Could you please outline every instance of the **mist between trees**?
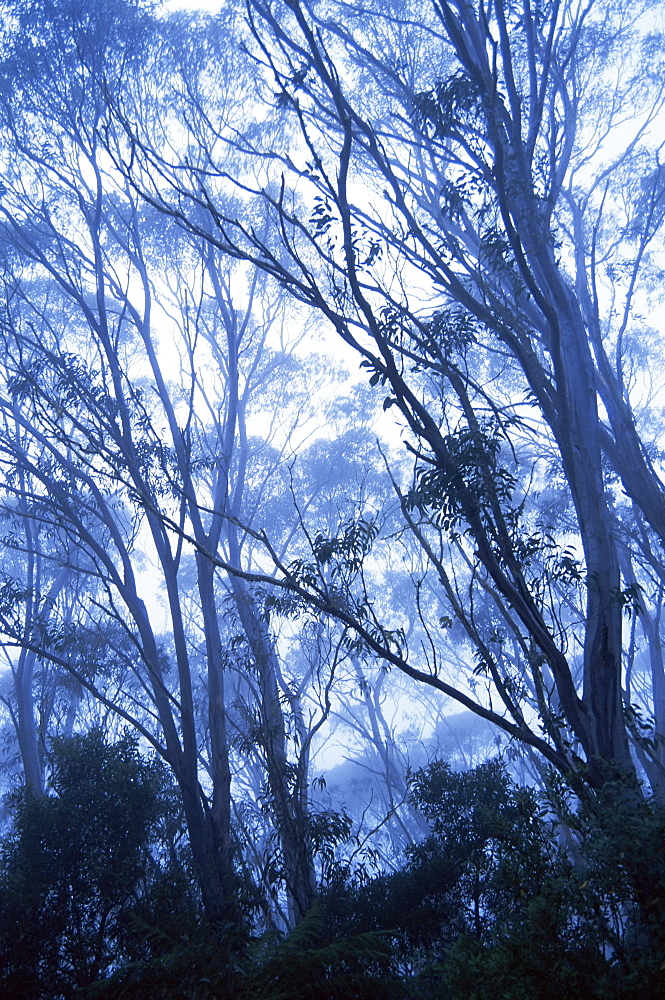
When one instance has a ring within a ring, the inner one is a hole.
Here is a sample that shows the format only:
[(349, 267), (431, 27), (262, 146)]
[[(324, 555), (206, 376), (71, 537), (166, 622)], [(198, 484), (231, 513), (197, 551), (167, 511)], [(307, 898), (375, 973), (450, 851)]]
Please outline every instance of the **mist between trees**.
[[(10, 848), (72, 788), (62, 776), (91, 733), (90, 753), (125, 775), (156, 768), (138, 781), (169, 800), (180, 840), (153, 838), (149, 806), (134, 831), (150, 858), (185, 850), (194, 925), (221, 928), (241, 955), (249, 935), (293, 933), (331, 885), (357, 886), (426, 867), (422, 844), (453, 844), (430, 790), (446, 796), (496, 794), (536, 869), (564, 881), (602, 855), (604, 929), (588, 945), (608, 976), (629, 945), (658, 940), (664, 896), (661, 808), (665, 803), (665, 679), (661, 631), (664, 589), (665, 499), (662, 477), (665, 68), (661, 4), (646, 2), (314, 2), (249, 0), (211, 15), (127, 0), (3, 2), (0, 108), (2, 314), (0, 326), (0, 610), (5, 788), (24, 787), (9, 812)], [(470, 891), (476, 910), (467, 930), (481, 942), (499, 897)], [(452, 776), (502, 751), (516, 785), (496, 766), (457, 786)], [(442, 996), (481, 996), (458, 976), (453, 959)], [(79, 987), (118, 970), (98, 957)], [(423, 772), (410, 792), (412, 772), (438, 757), (454, 770)], [(532, 831), (552, 822), (547, 850)], [(586, 926), (578, 899), (570, 927)], [(535, 788), (546, 794), (546, 812), (538, 813)], [(533, 823), (519, 827), (520, 801)], [(413, 950), (398, 969), (417, 968)], [(622, 871), (621, 892), (607, 873)]]

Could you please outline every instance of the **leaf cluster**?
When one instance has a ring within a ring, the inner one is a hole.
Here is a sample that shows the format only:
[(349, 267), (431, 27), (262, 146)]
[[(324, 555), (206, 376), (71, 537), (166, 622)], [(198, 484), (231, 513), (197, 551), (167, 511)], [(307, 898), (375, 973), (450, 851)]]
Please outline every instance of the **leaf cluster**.
[(13, 828), (3, 841), (0, 856), (0, 985), (4, 995), (19, 998), (74, 996), (78, 988), (107, 975), (120, 960), (139, 956), (144, 960), (150, 951), (144, 933), (137, 933), (137, 922), (191, 920), (197, 911), (185, 860), (179, 857), (179, 810), (162, 768), (141, 758), (136, 740), (126, 735), (113, 745), (106, 742), (98, 729), (85, 735), (55, 739), (51, 754), (51, 776), (47, 794), (39, 795), (20, 789), (12, 795)]

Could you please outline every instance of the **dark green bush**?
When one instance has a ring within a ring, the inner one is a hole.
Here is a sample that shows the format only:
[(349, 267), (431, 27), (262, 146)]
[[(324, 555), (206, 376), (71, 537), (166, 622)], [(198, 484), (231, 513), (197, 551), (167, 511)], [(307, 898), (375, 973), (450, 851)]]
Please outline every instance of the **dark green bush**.
[(170, 846), (164, 841), (165, 824), (178, 824), (172, 792), (163, 768), (142, 758), (133, 739), (126, 737), (111, 746), (97, 730), (86, 735), (53, 741), (49, 793), (38, 797), (21, 790), (12, 796), (13, 831), (3, 840), (0, 857), (0, 993), (16, 1000), (74, 996), (76, 990), (108, 974), (120, 962), (150, 955), (145, 933), (139, 930), (142, 923), (166, 927), (192, 919), (196, 907), (184, 867), (173, 841)]
[(285, 936), (270, 932), (253, 937), (249, 919), (243, 931), (203, 923), (183, 845), (183, 825), (175, 792), (160, 766), (143, 760), (131, 738), (109, 746), (98, 733), (54, 743), (50, 794), (36, 799), (20, 792), (13, 799), (14, 828), (2, 845), (0, 872), (0, 994), (21, 1000), (85, 997), (97, 1000), (455, 1000), (657, 1000), (665, 995), (665, 812), (618, 779), (580, 805), (555, 781), (547, 798), (512, 783), (499, 760), (462, 774), (438, 761), (413, 776), (412, 800), (430, 823), (430, 836), (411, 849), (401, 870), (375, 877), (345, 869), (296, 930)]
[[(466, 773), (456, 773), (439, 760), (413, 777), (412, 800), (430, 821), (431, 835), (411, 850), (402, 871), (363, 883), (361, 879), (336, 888), (328, 897), (328, 919), (338, 935), (369, 930), (387, 935), (402, 974), (416, 995), (433, 1000), (578, 1000), (584, 998), (664, 997), (665, 931), (664, 914), (665, 812), (654, 804), (643, 801), (621, 781), (611, 782), (602, 791), (574, 810), (560, 791), (547, 802), (530, 788), (519, 788), (510, 781), (501, 761), (495, 760)], [(567, 823), (565, 827), (553, 820), (553, 798)]]

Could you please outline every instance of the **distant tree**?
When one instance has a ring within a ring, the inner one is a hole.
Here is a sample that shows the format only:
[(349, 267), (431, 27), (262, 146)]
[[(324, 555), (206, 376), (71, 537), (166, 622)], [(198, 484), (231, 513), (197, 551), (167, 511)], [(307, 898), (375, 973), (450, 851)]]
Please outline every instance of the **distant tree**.
[[(7, 633), (1, 647), (13, 682), (2, 698), (8, 720), (15, 733), (23, 781), (36, 795), (43, 791), (46, 750), (50, 735), (70, 736), (83, 699), (84, 690), (67, 670), (39, 658), (36, 637), (60, 632), (77, 617), (76, 605), (100, 595), (98, 585), (81, 562), (81, 555), (71, 543), (61, 525), (52, 524), (45, 508), (41, 509), (38, 501), (31, 503), (27, 498), (36, 488), (34, 481), (29, 488), (22, 471), (17, 470), (18, 482), (7, 482), (0, 506), (2, 529), (2, 582), (0, 619), (11, 622), (11, 636)], [(91, 645), (89, 652), (90, 669), (101, 653)]]

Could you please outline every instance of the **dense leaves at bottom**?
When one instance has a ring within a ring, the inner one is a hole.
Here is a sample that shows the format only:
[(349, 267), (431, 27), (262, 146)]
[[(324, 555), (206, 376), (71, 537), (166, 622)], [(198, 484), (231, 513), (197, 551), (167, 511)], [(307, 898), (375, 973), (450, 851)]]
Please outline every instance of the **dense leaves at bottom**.
[[(0, 992), (14, 998), (145, 998), (149, 1000), (399, 1000), (505, 1000), (664, 997), (665, 943), (665, 814), (655, 805), (641, 802), (618, 780), (588, 803), (573, 802), (560, 784), (551, 786), (547, 803), (531, 789), (514, 786), (499, 760), (461, 774), (439, 761), (413, 776), (411, 797), (431, 826), (429, 836), (410, 850), (399, 871), (372, 877), (360, 868), (325, 887), (311, 912), (289, 936), (252, 928), (249, 915), (244, 927), (206, 926), (201, 917), (175, 797), (162, 768), (142, 758), (128, 737), (111, 746), (95, 733), (54, 743), (50, 792), (39, 798), (20, 791), (12, 797), (13, 827), (3, 840), (0, 876)], [(566, 823), (553, 821), (553, 806)], [(250, 900), (252, 887), (238, 890)]]
[(168, 936), (196, 919), (198, 909), (182, 837), (183, 825), (174, 791), (163, 767), (143, 759), (133, 738), (127, 736), (112, 746), (107, 744), (99, 731), (53, 742), (49, 788), (43, 796), (21, 790), (9, 798), (14, 827), (2, 842), (0, 878), (0, 994), (20, 1000), (68, 997), (111, 973), (118, 963), (149, 960), (155, 952), (142, 928), (148, 927)]

